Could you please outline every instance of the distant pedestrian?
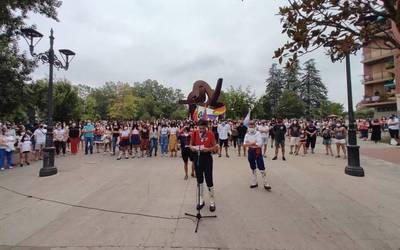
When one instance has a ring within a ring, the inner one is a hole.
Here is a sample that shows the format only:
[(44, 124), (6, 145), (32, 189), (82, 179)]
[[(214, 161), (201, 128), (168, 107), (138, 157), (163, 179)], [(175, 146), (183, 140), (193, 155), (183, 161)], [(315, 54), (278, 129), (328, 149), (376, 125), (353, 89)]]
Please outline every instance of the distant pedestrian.
[(275, 139), (275, 155), (273, 159), (271, 160), (277, 160), (279, 149), (280, 147), (282, 155), (282, 160), (285, 161), (286, 161), (285, 154), (285, 143), (286, 127), (283, 123), (283, 120), (278, 118), (277, 123), (273, 128)]
[(382, 124), (380, 123), (378, 119), (374, 119), (371, 124), (371, 131), (372, 129), (371, 137), (371, 141), (374, 141), (376, 143), (380, 141), (381, 141)]
[(230, 126), (226, 121), (222, 121), (220, 125), (219, 123), (217, 130), (219, 138), (219, 147), (220, 145), (219, 152), (219, 157), (221, 157), (222, 149), (223, 146), (225, 149), (225, 154), (227, 158), (229, 158), (228, 151), (228, 146), (229, 148), (228, 142), (229, 136), (231, 132), (230, 131)]
[(90, 152), (91, 155), (93, 152), (93, 145), (94, 131), (95, 129), (93, 125), (90, 120), (88, 120), (86, 125), (84, 126), (82, 131), (85, 142), (85, 155), (86, 155)]
[(78, 147), (80, 139), (80, 130), (76, 123), (74, 122), (70, 128), (69, 131), (69, 138), (71, 146), (71, 155), (72, 153), (74, 155), (78, 153)]

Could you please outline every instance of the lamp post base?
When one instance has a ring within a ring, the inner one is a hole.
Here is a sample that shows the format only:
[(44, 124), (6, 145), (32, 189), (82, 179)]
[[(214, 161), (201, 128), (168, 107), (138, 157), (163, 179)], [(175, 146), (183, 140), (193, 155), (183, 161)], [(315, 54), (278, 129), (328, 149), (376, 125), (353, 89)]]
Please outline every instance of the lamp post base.
[(41, 168), (39, 173), (39, 177), (44, 177), (51, 176), (57, 174), (58, 171), (56, 167), (48, 167), (44, 168), (45, 167)]
[(364, 170), (360, 165), (360, 161), (359, 146), (357, 145), (349, 145), (347, 146), (348, 156), (348, 164), (345, 169), (345, 173), (348, 175), (359, 177), (364, 177), (365, 175)]

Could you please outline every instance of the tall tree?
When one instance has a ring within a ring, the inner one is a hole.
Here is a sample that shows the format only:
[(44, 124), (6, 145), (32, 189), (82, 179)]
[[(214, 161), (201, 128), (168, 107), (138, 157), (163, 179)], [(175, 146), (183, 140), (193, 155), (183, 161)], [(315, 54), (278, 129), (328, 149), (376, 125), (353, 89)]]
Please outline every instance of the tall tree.
[(284, 74), (281, 69), (280, 69), (276, 63), (273, 63), (269, 71), (269, 76), (267, 80), (266, 81), (266, 97), (270, 102), (270, 106), (272, 114), (274, 117), (276, 115), (278, 104), (279, 106), (279, 100), (282, 93), (282, 90), (285, 85), (285, 81)]
[(299, 93), (299, 92), (301, 88), (300, 73), (301, 69), (299, 61), (297, 61), (292, 64), (284, 66), (284, 71), (285, 83), (284, 88), (288, 90), (294, 91), (295, 93)]
[(314, 59), (310, 59), (304, 63), (303, 68), (303, 73), (301, 79), (301, 87), (298, 92), (300, 97), (307, 104), (306, 108), (308, 116), (312, 115), (312, 110), (315, 110), (319, 108), (322, 102), (327, 100), (327, 94), (328, 92), (326, 87), (323, 83), (319, 71), (316, 67)]
[(359, 50), (362, 45), (369, 43), (374, 43), (379, 40), (383, 40), (385, 44), (385, 48), (400, 49), (400, 43), (388, 29), (392, 22), (397, 32), (400, 30), (400, 0), (320, 0), (316, 1), (304, 0), (288, 0), (288, 5), (279, 8), (279, 14), (281, 17), (282, 29), (282, 33), (286, 33), (289, 39), (283, 46), (275, 51), (275, 56), (281, 63), (283, 58), (290, 55), (289, 64), (294, 62), (299, 56), (325, 46), (330, 48), (328, 53), (333, 61), (340, 60), (344, 58), (346, 54), (353, 53)]
[(272, 117), (271, 101), (269, 100), (268, 96), (264, 94), (256, 101), (254, 108), (252, 111), (252, 117), (259, 119), (271, 119)]
[(277, 110), (277, 116), (283, 118), (299, 118), (303, 116), (304, 114), (304, 103), (302, 99), (293, 91), (289, 90), (284, 90), (280, 98), (279, 103)]
[(55, 0), (36, 0), (26, 1), (2, 0), (0, 3), (0, 87), (0, 119), (11, 119), (23, 115), (24, 111), (22, 94), (24, 87), (24, 81), (29, 80), (29, 75), (32, 71), (35, 65), (33, 61), (28, 59), (24, 54), (20, 53), (18, 46), (18, 41), (19, 31), (24, 25), (29, 13), (33, 12), (57, 20), (57, 8), (61, 6), (61, 1)]

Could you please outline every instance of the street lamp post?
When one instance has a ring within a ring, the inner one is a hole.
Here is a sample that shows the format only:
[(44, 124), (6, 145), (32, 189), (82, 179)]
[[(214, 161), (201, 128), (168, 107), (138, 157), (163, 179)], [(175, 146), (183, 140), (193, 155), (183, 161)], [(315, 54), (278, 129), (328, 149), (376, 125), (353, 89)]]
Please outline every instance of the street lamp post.
[(348, 157), (348, 164), (345, 169), (345, 173), (349, 175), (354, 176), (362, 177), (365, 175), (363, 169), (360, 165), (359, 145), (357, 145), (356, 128), (354, 116), (352, 92), (351, 74), (350, 61), (350, 56), (348, 52), (345, 57), (346, 65), (347, 91), (348, 105), (349, 128), (348, 131), (348, 143), (347, 147)]
[[(68, 70), (69, 64), (75, 55), (73, 51), (67, 49), (63, 49), (59, 50), (64, 63), (58, 59), (54, 52), (54, 47), (53, 49), (54, 42), (53, 29), (51, 29), (50, 34), (50, 47), (48, 51), (38, 54), (34, 54), (34, 47), (40, 40), (43, 36), (41, 33), (31, 28), (25, 28), (20, 31), (27, 42), (29, 43), (30, 53), (35, 59), (39, 60), (43, 63), (49, 63), (49, 84), (48, 88), (47, 123), (47, 129), (45, 146), (44, 150), (43, 166), (40, 170), (39, 175), (41, 177), (50, 176), (58, 173), (54, 163), (54, 156), (55, 150), (53, 140), (53, 112), (54, 108), (53, 101), (53, 68)], [(34, 39), (39, 39), (35, 44)]]

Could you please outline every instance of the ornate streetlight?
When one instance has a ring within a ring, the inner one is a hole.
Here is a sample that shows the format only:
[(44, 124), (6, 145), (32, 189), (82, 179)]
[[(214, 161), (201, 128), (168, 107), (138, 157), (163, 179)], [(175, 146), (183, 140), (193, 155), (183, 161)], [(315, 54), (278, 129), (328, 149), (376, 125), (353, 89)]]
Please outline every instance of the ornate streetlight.
[(68, 49), (60, 49), (59, 51), (61, 55), (63, 61), (60, 61), (54, 53), (53, 45), (54, 43), (53, 29), (51, 29), (50, 34), (50, 46), (49, 50), (38, 54), (34, 53), (34, 46), (40, 41), (43, 36), (42, 34), (34, 29), (30, 28), (22, 28), (21, 32), (23, 36), (29, 45), (30, 53), (36, 60), (39, 60), (43, 63), (49, 64), (49, 77), (48, 96), (47, 129), (45, 146), (44, 150), (43, 166), (40, 170), (39, 175), (40, 177), (49, 176), (53, 175), (57, 173), (57, 169), (54, 164), (54, 156), (55, 150), (53, 142), (53, 109), (54, 111), (53, 102), (53, 68), (68, 70), (69, 64), (72, 60), (76, 53)]

